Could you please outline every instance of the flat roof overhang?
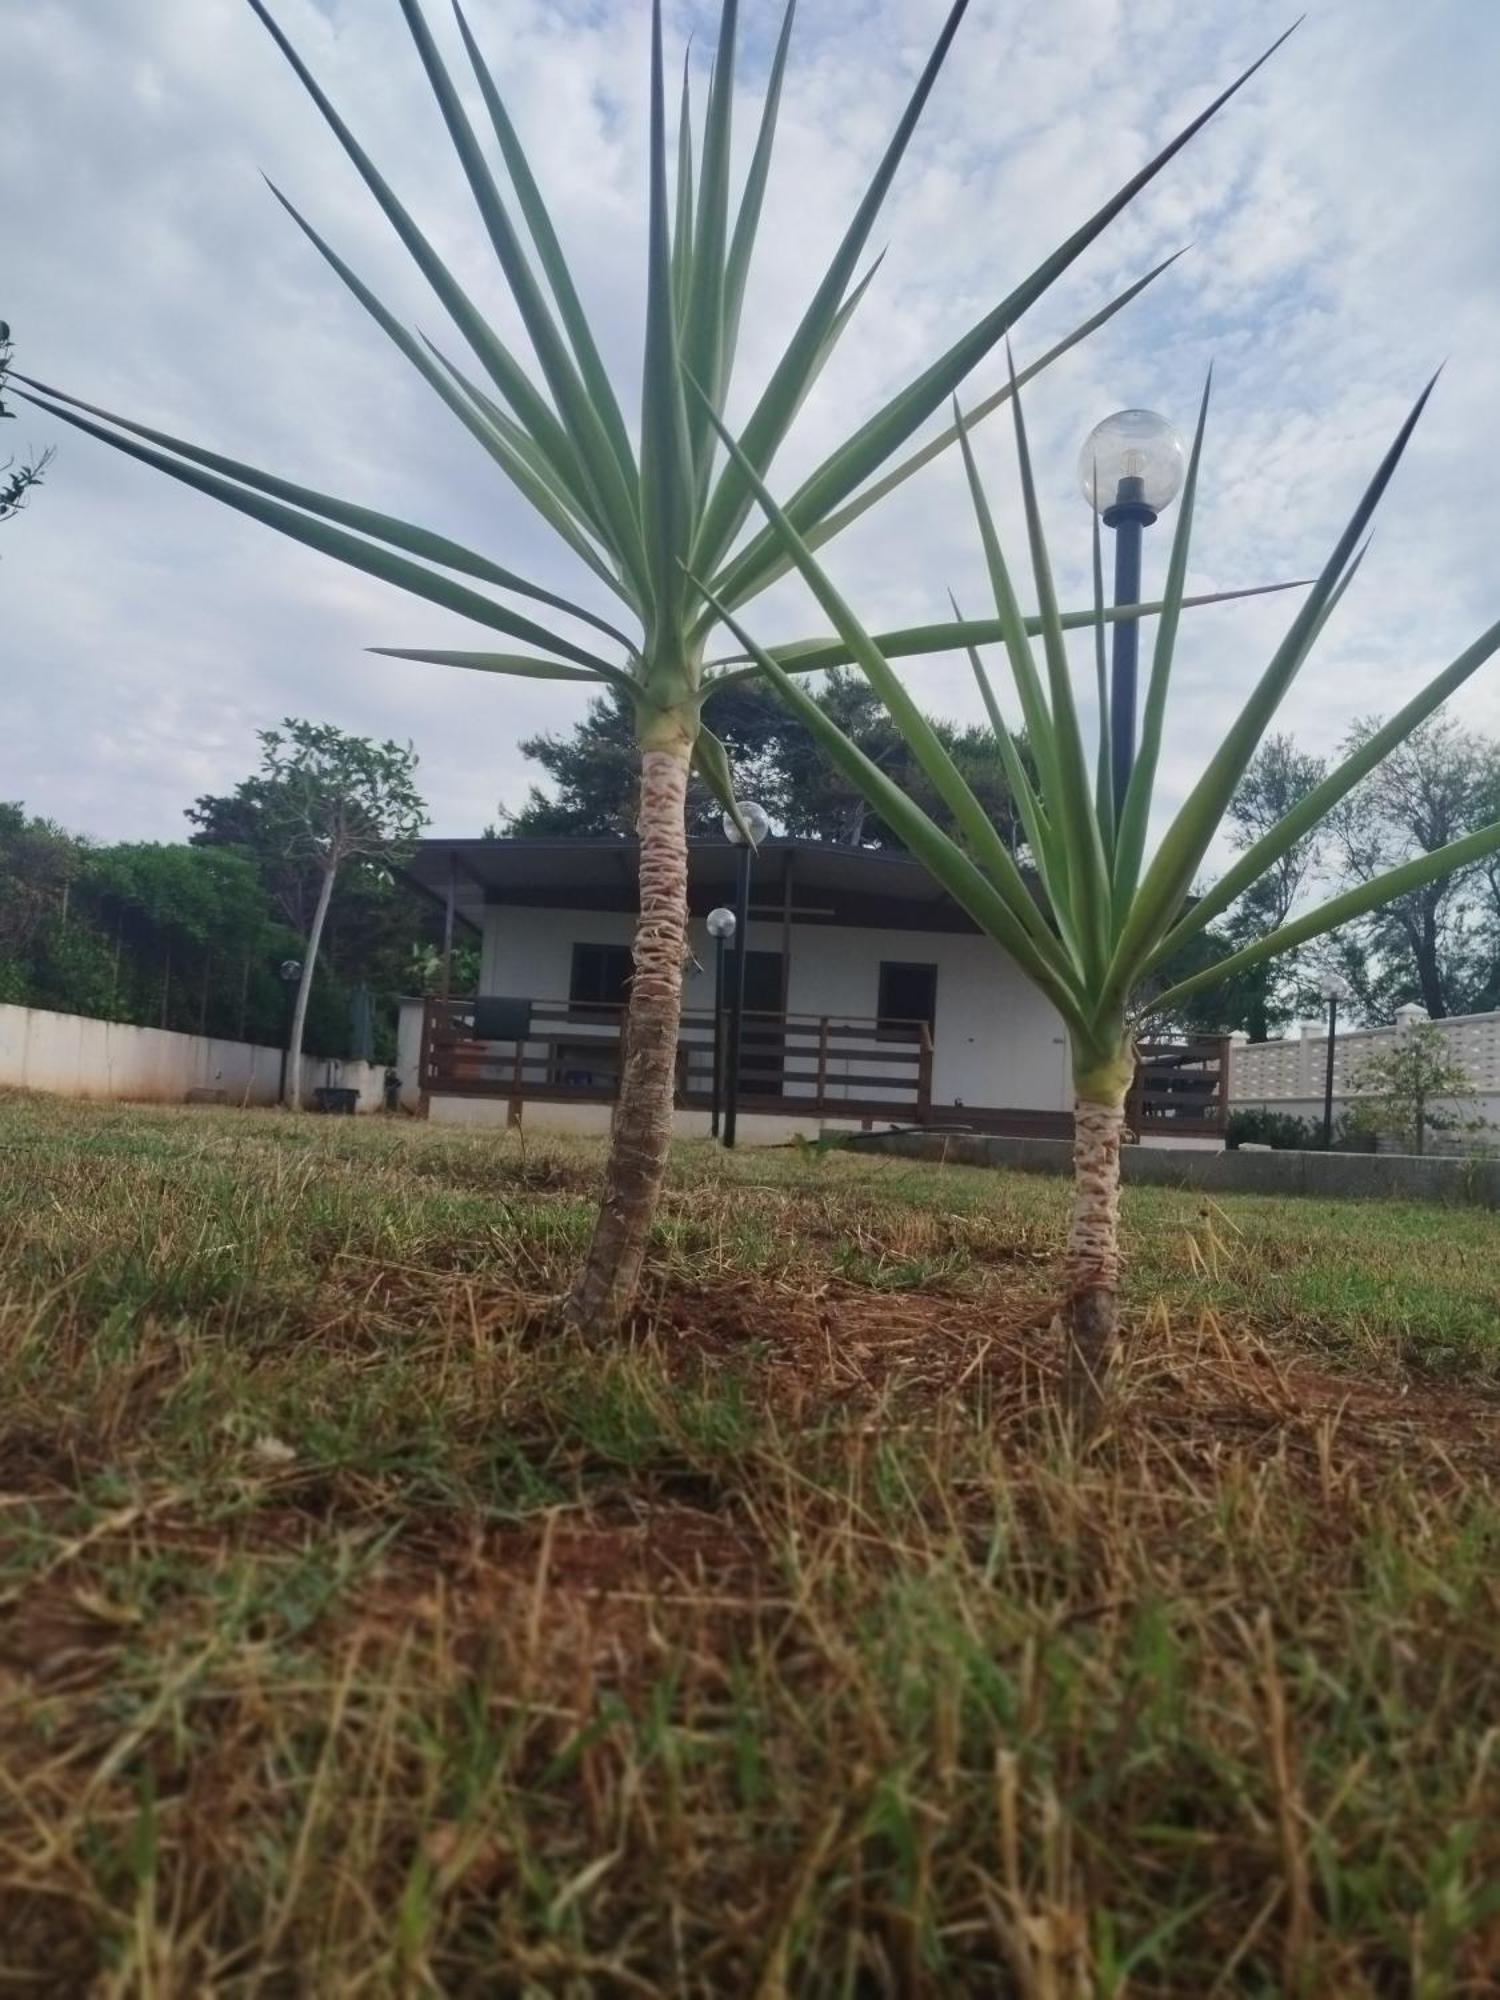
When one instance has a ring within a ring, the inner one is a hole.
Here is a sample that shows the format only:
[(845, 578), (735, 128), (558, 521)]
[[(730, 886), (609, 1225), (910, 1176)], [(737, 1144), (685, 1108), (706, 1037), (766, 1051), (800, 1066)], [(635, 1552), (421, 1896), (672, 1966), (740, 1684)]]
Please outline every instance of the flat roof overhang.
[[(487, 908), (492, 906), (633, 912), (638, 908), (638, 842), (622, 839), (425, 839), (399, 874), (413, 886), (446, 906), (451, 882), (455, 917), (478, 931)], [(918, 862), (903, 854), (819, 842), (769, 839), (758, 849), (750, 899), (753, 918), (793, 923), (975, 934), (979, 928)], [(695, 918), (734, 900), (737, 848), (720, 838), (689, 841), (689, 908)]]

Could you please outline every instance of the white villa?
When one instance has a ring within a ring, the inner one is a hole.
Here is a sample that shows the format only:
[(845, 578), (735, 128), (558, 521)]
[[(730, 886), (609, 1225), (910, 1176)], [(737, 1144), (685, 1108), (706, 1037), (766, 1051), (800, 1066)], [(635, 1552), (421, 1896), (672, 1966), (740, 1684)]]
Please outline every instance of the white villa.
[[(1061, 1020), (919, 864), (901, 855), (818, 842), (768, 840), (753, 864), (739, 1095), (741, 1138), (767, 1141), (838, 1126), (941, 1125), (1045, 1137), (1071, 1131), (1069, 1064)], [(603, 1131), (616, 1091), (636, 892), (636, 847), (623, 839), (426, 840), (404, 873), (443, 905), (448, 944), (467, 935), (482, 947), (478, 997), (404, 1002), (398, 1062), (405, 1100), (435, 1121), (518, 1123), (550, 1131)], [(704, 922), (711, 908), (735, 905), (736, 850), (723, 840), (701, 840), (690, 844), (691, 953), (679, 1054), (678, 1125), (684, 1135), (707, 1132), (713, 1080), (715, 947)], [(1221, 1143), (1223, 1044), (1217, 1038), (1152, 1048), (1138, 1079), (1132, 1119), (1142, 1139)]]

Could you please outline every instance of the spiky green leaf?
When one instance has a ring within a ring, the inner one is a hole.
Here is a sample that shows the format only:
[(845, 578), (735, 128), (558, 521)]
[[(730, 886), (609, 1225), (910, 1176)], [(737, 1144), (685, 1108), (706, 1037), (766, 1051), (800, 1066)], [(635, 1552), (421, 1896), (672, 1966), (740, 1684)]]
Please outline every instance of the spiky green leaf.
[(240, 487), (218, 475), (178, 461), (127, 436), (108, 431), (65, 406), (28, 392), (27, 399), (61, 420), (86, 433), (306, 545), (377, 578), (529, 644), (546, 648), (596, 672), (614, 670), (593, 654), (528, 619), (392, 551)]
[(1500, 821), (1422, 855), (1348, 891), (1174, 985), (1153, 1002), (1153, 1006), (1166, 1012), (1201, 991), (1210, 989), (1252, 967), (1282, 955), (1500, 851)]

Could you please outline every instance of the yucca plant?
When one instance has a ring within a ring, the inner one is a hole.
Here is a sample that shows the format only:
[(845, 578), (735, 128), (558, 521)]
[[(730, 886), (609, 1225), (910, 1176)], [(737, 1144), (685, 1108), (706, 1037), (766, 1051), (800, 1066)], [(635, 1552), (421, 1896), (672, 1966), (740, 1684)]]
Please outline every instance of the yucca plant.
[[(724, 0), (700, 145), (696, 145), (686, 78), (672, 184), (659, 0), (653, 0), (645, 362), (639, 426), (633, 434), (496, 78), (456, 0), (456, 23), (489, 132), (482, 139), (417, 0), (398, 2), (530, 344), (533, 366), (518, 357), (488, 322), (328, 98), (263, 1), (250, 0), (473, 355), (478, 379), (402, 323), (278, 190), (274, 193), (350, 292), (577, 561), (582, 586), (618, 600), (610, 617), (444, 536), (244, 464), (33, 383), (33, 395), (56, 416), (295, 539), (485, 627), (528, 650), (483, 652), (409, 647), (376, 649), (406, 659), (615, 688), (635, 706), (640, 750), (640, 909), (623, 1070), (598, 1228), (571, 1304), (574, 1321), (596, 1327), (616, 1323), (631, 1301), (670, 1138), (686, 925), (685, 791), (691, 762), (734, 813), (726, 754), (701, 717), (706, 699), (756, 667), (708, 660), (718, 607), (741, 608), (787, 569), (781, 536), (765, 528), (746, 537), (754, 491), (871, 282), (878, 261), (860, 273), (878, 215), (968, 5), (956, 0), (864, 196), (725, 462), (708, 411), (723, 406), (732, 378), (748, 277), (770, 169), (794, 15), (787, 5), (742, 188), (730, 191), (739, 0)], [(788, 501), (787, 516), (810, 547), (825, 543), (957, 438), (952, 429), (900, 458), (915, 433), (1036, 301), (1260, 64), (1255, 64), (994, 307), (823, 460)], [(885, 653), (929, 654), (993, 635), (957, 620), (884, 636)], [(1102, 308), (1036, 363), (1033, 374), (1110, 318), (1166, 268), (1160, 265)], [(813, 642), (780, 650), (783, 667), (811, 670), (849, 657), (840, 643)], [(513, 608), (516, 598), (572, 621), (582, 640)], [(1003, 386), (971, 414), (986, 414), (1010, 394)]]
[(1037, 776), (1033, 785), (976, 645), (969, 656), (1025, 832), (1035, 875), (1028, 880), (901, 680), (832, 584), (794, 523), (723, 432), (776, 537), (885, 705), (959, 828), (957, 840), (943, 831), (839, 730), (772, 653), (759, 645), (709, 586), (704, 591), (752, 658), (844, 772), (942, 885), (1056, 1007), (1070, 1039), (1075, 1096), (1074, 1205), (1066, 1259), (1069, 1394), (1075, 1406), (1092, 1407), (1106, 1379), (1117, 1339), (1119, 1169), (1126, 1100), (1135, 1069), (1135, 1025), (1242, 970), (1297, 947), (1500, 847), (1499, 822), (1341, 895), (1205, 969), (1174, 979), (1171, 966), (1185, 945), (1325, 818), (1336, 805), (1500, 647), (1500, 622), (1492, 626), (1243, 854), (1205, 895), (1190, 893), (1238, 785), (1281, 702), (1364, 557), (1360, 542), (1428, 398), (1430, 383), (1406, 420), (1261, 678), (1151, 852), (1149, 838), (1187, 570), (1209, 395), (1205, 384), (1177, 521), (1136, 753), (1123, 799), (1112, 796), (1110, 688), (1106, 677), (1098, 519), (1094, 523), (1096, 756), (1089, 756), (1056, 602), (1019, 395), (1011, 378), (1015, 441), (1040, 624), (1041, 660), (1036, 657), (964, 423), (958, 421), (964, 464), (1018, 706)]

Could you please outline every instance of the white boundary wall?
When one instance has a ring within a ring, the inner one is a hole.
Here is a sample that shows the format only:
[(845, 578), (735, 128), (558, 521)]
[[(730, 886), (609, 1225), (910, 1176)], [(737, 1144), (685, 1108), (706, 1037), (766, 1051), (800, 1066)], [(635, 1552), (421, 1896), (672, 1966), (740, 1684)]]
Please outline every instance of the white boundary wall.
[[(1429, 1024), (1443, 1035), (1449, 1057), (1465, 1069), (1473, 1082), (1473, 1095), (1461, 1104), (1445, 1106), (1467, 1118), (1477, 1117), (1500, 1126), (1500, 1011), (1429, 1021), (1422, 1008), (1399, 1009), (1396, 1026), (1336, 1032), (1334, 1054), (1334, 1098), (1336, 1113), (1346, 1108), (1354, 1093), (1350, 1086), (1368, 1057), (1392, 1046), (1408, 1026)], [(1327, 1068), (1327, 1033), (1323, 1021), (1306, 1021), (1296, 1036), (1256, 1044), (1231, 1038), (1229, 1109), (1274, 1109), (1312, 1120), (1321, 1119)]]
[[(0, 1085), (99, 1100), (181, 1103), (192, 1090), (222, 1090), (230, 1104), (270, 1105), (278, 1102), (281, 1050), (11, 1005), (0, 1005)], [(302, 1086), (305, 1102), (321, 1084), (358, 1089), (360, 1112), (378, 1110), (383, 1098), (383, 1067), (362, 1062), (303, 1057)]]

